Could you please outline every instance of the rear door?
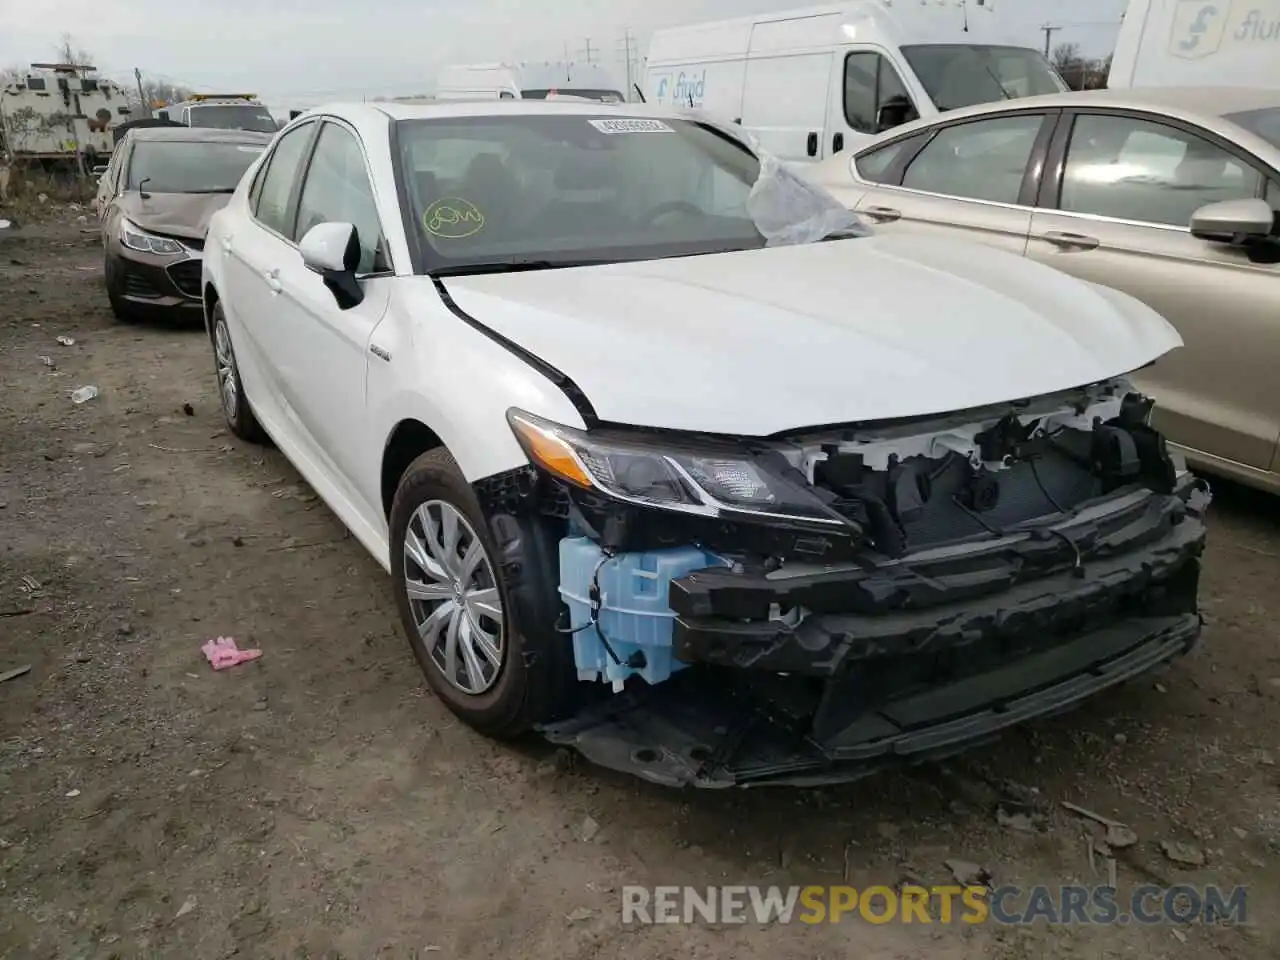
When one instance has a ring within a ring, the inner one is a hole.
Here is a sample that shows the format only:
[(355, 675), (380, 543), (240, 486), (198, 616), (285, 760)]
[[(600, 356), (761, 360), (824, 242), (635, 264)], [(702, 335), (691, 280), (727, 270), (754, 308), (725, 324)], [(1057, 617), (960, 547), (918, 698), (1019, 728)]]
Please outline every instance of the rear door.
[(855, 209), (884, 232), (903, 232), (975, 241), (1021, 255), (1025, 253), (1032, 212), (1031, 204), (1056, 117), (1056, 111), (1022, 111), (962, 120), (931, 128), (925, 135), (912, 137), (908, 148), (891, 153), (878, 151), (857, 157), (855, 170), (868, 171), (861, 175), (881, 178), (858, 198)]
[(1212, 243), (1190, 236), (1189, 223), (1194, 210), (1210, 202), (1263, 195), (1270, 171), (1250, 154), (1196, 126), (1136, 112), (1092, 110), (1068, 113), (1052, 148), (1039, 204), (1032, 220), (1028, 256), (1073, 275), (1125, 291), (1150, 305), (1176, 327), (1186, 343), (1138, 375), (1139, 383), (1157, 399), (1156, 422), (1171, 440), (1209, 455), (1260, 470), (1270, 468), (1280, 432), (1280, 393), (1276, 388), (1276, 358), (1280, 356), (1280, 266), (1259, 260), (1240, 247)]

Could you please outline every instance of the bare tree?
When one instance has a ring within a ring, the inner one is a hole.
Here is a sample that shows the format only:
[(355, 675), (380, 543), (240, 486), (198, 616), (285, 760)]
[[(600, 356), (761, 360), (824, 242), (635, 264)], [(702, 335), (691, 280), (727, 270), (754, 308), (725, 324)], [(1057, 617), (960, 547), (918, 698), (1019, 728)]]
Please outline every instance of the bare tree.
[(1053, 50), (1051, 56), (1051, 62), (1055, 69), (1065, 77), (1069, 71), (1077, 69), (1084, 59), (1081, 55), (1079, 44), (1069, 42), (1058, 44)]
[(92, 53), (79, 46), (72, 34), (64, 33), (56, 48), (58, 63), (77, 67), (82, 77), (86, 74), (88, 68), (94, 66)]

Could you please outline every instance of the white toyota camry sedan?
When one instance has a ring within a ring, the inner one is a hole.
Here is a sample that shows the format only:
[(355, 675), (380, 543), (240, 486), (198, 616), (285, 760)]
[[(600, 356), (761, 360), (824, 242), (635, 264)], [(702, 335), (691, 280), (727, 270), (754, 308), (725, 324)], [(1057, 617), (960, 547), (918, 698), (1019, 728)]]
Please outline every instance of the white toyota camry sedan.
[(210, 225), (202, 292), (221, 400), (229, 429), (246, 440), (271, 438), (391, 575), (408, 640), (438, 698), (477, 730), (502, 738), (536, 730), (602, 764), (666, 784), (827, 783), (953, 752), (1027, 718), (1058, 711), (1186, 653), (1199, 637), (1198, 578), (1208, 494), (1150, 425), (1152, 404), (1126, 378), (1181, 345), (1171, 326), (1138, 300), (1016, 256), (958, 241), (875, 235), (832, 197), (759, 152), (740, 130), (687, 112), (564, 101), (340, 106), (312, 111), (286, 126)]

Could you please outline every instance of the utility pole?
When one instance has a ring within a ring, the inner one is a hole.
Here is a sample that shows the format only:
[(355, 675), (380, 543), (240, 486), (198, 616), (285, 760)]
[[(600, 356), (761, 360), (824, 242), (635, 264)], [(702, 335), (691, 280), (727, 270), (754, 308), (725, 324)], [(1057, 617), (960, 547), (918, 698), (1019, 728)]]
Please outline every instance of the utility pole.
[(1045, 33), (1044, 56), (1049, 59), (1051, 52), (1051, 37), (1053, 33), (1063, 29), (1059, 26), (1053, 25), (1046, 23), (1040, 28)]
[(151, 108), (145, 96), (144, 87), (140, 68), (135, 68), (134, 72), (139, 96), (140, 107), (143, 112), (143, 117), (151, 117)]
[(586, 46), (585, 49), (585, 58), (588, 65), (594, 65), (592, 46), (590, 36), (585, 39)]
[(636, 53), (636, 39), (627, 27), (624, 31), (624, 35), (620, 42), (625, 64), (626, 88), (626, 100), (631, 101), (635, 85), (635, 80), (633, 70), (633, 59)]

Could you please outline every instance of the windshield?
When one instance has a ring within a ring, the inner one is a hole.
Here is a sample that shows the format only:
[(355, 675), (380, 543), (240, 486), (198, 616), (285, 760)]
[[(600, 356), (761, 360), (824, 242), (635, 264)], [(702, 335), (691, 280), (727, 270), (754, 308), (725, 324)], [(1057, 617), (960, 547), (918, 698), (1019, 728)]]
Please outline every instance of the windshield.
[(1260, 137), (1275, 147), (1280, 148), (1280, 107), (1273, 107), (1242, 112), (1226, 114), (1224, 118)]
[(190, 111), (190, 125), (196, 127), (227, 129), (240, 129), (252, 131), (274, 133), (277, 129), (276, 123), (269, 110), (262, 106), (246, 104), (242, 105), (212, 105), (192, 107)]
[[(610, 103), (620, 103), (624, 99), (620, 91), (600, 89), (574, 88), (565, 87), (563, 88), (555, 88), (554, 93), (560, 96), (571, 96)], [(553, 90), (545, 89), (527, 89), (522, 91), (522, 98), (527, 99), (547, 99)]]
[(902, 52), (936, 107), (942, 111), (983, 103), (1065, 91), (1067, 87), (1045, 58), (1037, 50), (1007, 46), (945, 44), (903, 46)]
[(566, 266), (578, 263), (644, 259), (756, 248), (772, 243), (807, 242), (836, 233), (862, 235), (860, 220), (826, 191), (785, 170), (772, 158), (759, 159), (745, 145), (705, 124), (690, 120), (608, 117), (577, 113), (400, 121), (401, 169), (423, 246), (426, 272), (464, 272), (470, 267)]
[(186, 141), (140, 141), (134, 148), (129, 162), (128, 189), (138, 190), (144, 179), (146, 193), (192, 193), (229, 192), (235, 189), (245, 171), (263, 151), (264, 144), (217, 143)]

